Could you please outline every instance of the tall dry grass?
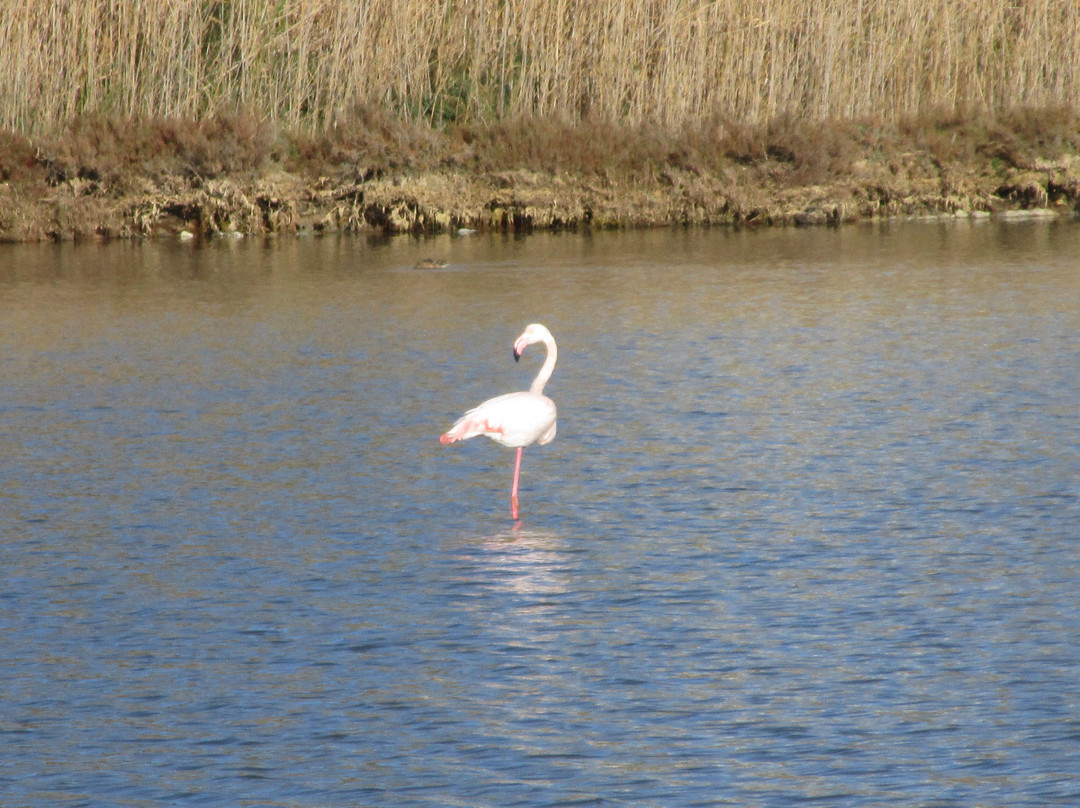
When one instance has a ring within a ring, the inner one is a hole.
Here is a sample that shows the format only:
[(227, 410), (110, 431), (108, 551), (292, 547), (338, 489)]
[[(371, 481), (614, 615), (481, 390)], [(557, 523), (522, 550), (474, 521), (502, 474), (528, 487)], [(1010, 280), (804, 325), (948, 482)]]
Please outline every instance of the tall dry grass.
[(1080, 96), (1080, 3), (1070, 0), (397, 0), (18, 0), (0, 10), (0, 127), (35, 134), (81, 114), (194, 118), (241, 108), (288, 128), (315, 131), (333, 126), (359, 105), (385, 107), (411, 120), (452, 121), (548, 116), (570, 121), (597, 119), (675, 127), (716, 116), (756, 123), (782, 114), (808, 118), (896, 117), (946, 109), (988, 111), (1016, 106), (1075, 105)]

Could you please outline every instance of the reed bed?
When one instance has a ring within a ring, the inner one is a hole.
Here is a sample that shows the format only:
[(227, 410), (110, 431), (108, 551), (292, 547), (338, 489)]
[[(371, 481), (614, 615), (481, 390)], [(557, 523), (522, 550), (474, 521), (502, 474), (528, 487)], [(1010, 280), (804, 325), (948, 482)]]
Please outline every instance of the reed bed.
[(1075, 105), (1080, 93), (1080, 3), (1070, 0), (543, 0), (69, 0), (19, 0), (0, 13), (0, 129), (39, 134), (83, 114), (197, 119), (238, 109), (292, 130), (324, 131), (348, 119), (358, 107), (375, 106), (411, 121), (442, 124), (543, 117), (571, 122), (602, 120), (676, 128), (714, 118), (760, 123), (784, 115), (814, 119), (874, 117), (885, 120), (943, 110), (992, 111), (1004, 108)]

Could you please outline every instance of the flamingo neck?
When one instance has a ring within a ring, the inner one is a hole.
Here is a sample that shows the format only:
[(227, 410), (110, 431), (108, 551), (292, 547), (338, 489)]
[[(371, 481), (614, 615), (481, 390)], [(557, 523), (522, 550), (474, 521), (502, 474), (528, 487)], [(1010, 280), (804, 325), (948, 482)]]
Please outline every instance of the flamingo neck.
[(557, 359), (557, 347), (552, 337), (549, 336), (542, 341), (547, 351), (547, 357), (530, 387), (530, 392), (534, 394), (542, 394), (543, 391), (553, 372)]

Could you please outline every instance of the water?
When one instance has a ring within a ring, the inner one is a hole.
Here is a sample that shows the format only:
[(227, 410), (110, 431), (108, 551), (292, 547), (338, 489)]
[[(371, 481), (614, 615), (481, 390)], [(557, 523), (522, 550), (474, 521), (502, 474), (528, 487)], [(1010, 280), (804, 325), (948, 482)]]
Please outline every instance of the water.
[[(388, 241), (341, 239), (0, 248), (0, 569), (0, 802), (6, 806), (529, 806), (574, 805), (1075, 806), (1080, 797), (1080, 231), (1071, 225), (964, 223), (736, 233), (724, 230)], [(515, 366), (510, 343), (531, 320), (548, 324), (561, 346), (549, 392), (561, 408), (557, 441), (524, 451), (520, 524), (508, 519), (513, 453), (482, 439), (444, 448), (436, 438), (469, 405), (528, 384), (543, 358), (537, 345)], [(411, 269), (426, 254), (450, 258), (445, 270)]]

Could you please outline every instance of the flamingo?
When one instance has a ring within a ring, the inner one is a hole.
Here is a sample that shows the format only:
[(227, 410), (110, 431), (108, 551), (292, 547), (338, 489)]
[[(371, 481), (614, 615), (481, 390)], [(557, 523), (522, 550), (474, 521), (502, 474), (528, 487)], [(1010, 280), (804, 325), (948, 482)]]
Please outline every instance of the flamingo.
[(546, 359), (528, 390), (501, 395), (486, 401), (465, 413), (440, 439), (441, 444), (449, 444), (481, 435), (486, 436), (500, 444), (517, 450), (511, 495), (511, 514), (513, 519), (518, 519), (518, 489), (523, 447), (534, 444), (546, 445), (555, 438), (557, 412), (555, 403), (542, 392), (551, 376), (557, 360), (557, 348), (554, 338), (545, 326), (533, 322), (515, 341), (512, 348), (516, 362), (529, 344), (543, 342), (547, 351)]

